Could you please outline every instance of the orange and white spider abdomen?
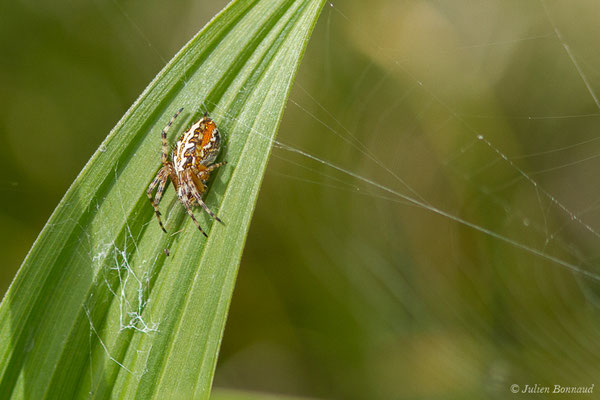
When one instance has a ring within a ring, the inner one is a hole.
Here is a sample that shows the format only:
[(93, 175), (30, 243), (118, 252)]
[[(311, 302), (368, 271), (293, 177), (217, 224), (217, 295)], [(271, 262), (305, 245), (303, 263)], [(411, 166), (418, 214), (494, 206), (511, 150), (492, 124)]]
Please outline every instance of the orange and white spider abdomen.
[(173, 154), (173, 162), (176, 174), (180, 175), (185, 170), (192, 168), (202, 171), (204, 166), (208, 166), (214, 162), (220, 150), (220, 135), (215, 123), (208, 117), (204, 117), (193, 125), (186, 131), (185, 131), (177, 142)]

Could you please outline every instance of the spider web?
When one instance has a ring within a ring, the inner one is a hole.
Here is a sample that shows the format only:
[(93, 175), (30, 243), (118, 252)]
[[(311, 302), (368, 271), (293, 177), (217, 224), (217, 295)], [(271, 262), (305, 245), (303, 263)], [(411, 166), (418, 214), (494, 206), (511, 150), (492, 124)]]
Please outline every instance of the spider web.
[[(466, 299), (449, 293), (463, 287), (444, 284), (444, 279), (472, 279), (477, 292), (486, 284), (495, 295), (526, 301), (522, 293), (505, 294), (511, 290), (526, 292), (519, 280), (528, 279), (548, 296), (557, 295), (559, 306), (575, 300), (577, 307), (592, 309), (583, 315), (597, 317), (597, 298), (600, 188), (594, 178), (600, 151), (596, 130), (600, 117), (600, 105), (596, 92), (600, 83), (594, 71), (600, 60), (585, 44), (591, 29), (586, 23), (569, 33), (563, 32), (556, 5), (541, 0), (532, 4), (488, 2), (476, 10), (488, 18), (496, 12), (499, 25), (517, 14), (527, 14), (508, 29), (486, 29), (483, 22), (467, 29), (460, 20), (472, 16), (460, 6), (450, 7), (437, 2), (378, 3), (375, 10), (388, 10), (397, 18), (404, 13), (430, 25), (421, 28), (404, 17), (401, 31), (387, 38), (385, 29), (392, 29), (386, 16), (360, 15), (358, 6), (329, 3), (319, 23), (293, 91), (267, 174), (266, 189), (275, 184), (293, 192), (290, 197), (311, 194), (310, 205), (301, 201), (284, 233), (308, 220), (315, 237), (307, 239), (306, 232), (289, 240), (309, 250), (296, 254), (333, 297), (346, 302), (348, 286), (358, 293), (364, 304), (348, 306), (358, 321), (372, 321), (373, 309), (389, 332), (403, 331), (405, 313), (418, 319), (418, 310), (432, 306), (433, 300), (422, 293), (423, 281), (406, 278), (407, 257), (422, 269), (414, 273), (457, 305)], [(147, 321), (141, 316), (152, 303), (149, 288), (156, 260), (139, 259), (137, 248), (139, 233), (129, 228), (119, 243), (89, 243), (90, 256), (106, 274), (102, 283), (118, 301), (120, 329), (152, 334), (160, 329), (160, 321)], [(496, 380), (502, 393), (517, 376), (508, 366), (512, 362), (501, 357), (487, 375)], [(324, 247), (322, 224), (341, 227), (361, 237), (346, 244), (329, 237)], [(276, 222), (276, 200), (261, 198), (255, 224)], [(225, 351), (221, 381), (227, 384), (227, 370), (235, 370), (237, 361)], [(537, 64), (547, 67), (550, 59), (557, 64), (544, 80), (537, 76)], [(227, 112), (210, 104), (215, 121), (233, 119)], [(90, 311), (90, 340), (102, 340)], [(535, 88), (541, 93), (526, 98), (519, 85)], [(591, 322), (592, 327), (575, 338), (583, 340), (598, 327)], [(331, 215), (328, 208), (340, 201), (348, 202)], [(128, 15), (128, 20), (149, 45), (150, 41)], [(413, 48), (405, 38), (411, 35), (422, 40)], [(302, 136), (289, 134), (297, 124), (304, 127)], [(465, 30), (445, 37), (455, 24)], [(529, 373), (524, 376), (556, 377), (552, 370), (545, 375)], [(571, 103), (554, 99), (567, 94), (573, 97)], [(404, 239), (412, 245), (401, 245), (389, 237)], [(394, 315), (396, 308), (404, 310), (402, 319)], [(511, 94), (524, 97), (511, 104)], [(250, 249), (249, 265), (257, 264)], [(337, 87), (344, 87), (345, 92), (330, 94)], [(463, 71), (468, 62), (480, 64)], [(577, 324), (565, 330), (574, 335)], [(341, 277), (345, 284), (331, 284)], [(416, 302), (407, 292), (423, 299)], [(581, 381), (565, 374), (574, 384)], [(344, 63), (355, 66), (345, 71)], [(138, 379), (144, 371), (134, 371)], [(253, 131), (258, 139), (266, 137)]]
[[(373, 396), (373, 387), (382, 398), (430, 395), (427, 383), (416, 389), (411, 381), (436, 382), (440, 379), (473, 386), (473, 377), (458, 376), (449, 371), (458, 365), (475, 373), (482, 382), (495, 382), (492, 393), (508, 393), (511, 384), (541, 382), (592, 385), (595, 376), (589, 370), (598, 360), (578, 348), (593, 345), (598, 328), (598, 186), (594, 180), (599, 154), (595, 129), (600, 113), (596, 92), (598, 54), (587, 45), (594, 25), (573, 22), (595, 6), (583, 2), (563, 8), (541, 1), (532, 4), (488, 2), (469, 11), (458, 5), (416, 1), (403, 3), (379, 2), (369, 14), (361, 6), (330, 3), (311, 42), (325, 42), (309, 48), (286, 111), (265, 185), (288, 191), (299, 197), (284, 227), (273, 214), (282, 198), (262, 199), (255, 219), (277, 227), (277, 235), (294, 237), (287, 259), (299, 260), (297, 269), (307, 269), (324, 289), (322, 297), (335, 302), (369, 332), (356, 341), (377, 343), (365, 353), (364, 376), (381, 367), (384, 377), (359, 379), (365, 386), (355, 391), (351, 378), (323, 397)], [(265, 378), (248, 372), (252, 363), (235, 350), (228, 354), (226, 340), (216, 381), (221, 384), (266, 390), (281, 390)], [(423, 359), (408, 355), (419, 348), (418, 340), (410, 341), (412, 326), (431, 332), (431, 318), (442, 349), (431, 370), (413, 371)], [(338, 372), (347, 368), (335, 352), (314, 353), (314, 358), (327, 359)], [(479, 12), (491, 26), (507, 26), (510, 17), (520, 16), (508, 29), (490, 29), (482, 21), (455, 29), (449, 25), (478, 20)], [(276, 268), (267, 270), (282, 288), (278, 300), (294, 289)], [(256, 258), (246, 257), (246, 268), (259, 268), (270, 260), (263, 251)], [(563, 368), (538, 368), (550, 358), (578, 373), (565, 373)], [(380, 344), (382, 333), (404, 338), (407, 342)], [(463, 356), (476, 343), (492, 355)], [(318, 322), (304, 317), (305, 329), (322, 329)], [(239, 319), (253, 310), (240, 306)], [(333, 338), (321, 346), (333, 348), (338, 344)], [(312, 283), (303, 292), (318, 292)], [(248, 375), (244, 385), (237, 382), (244, 373)], [(308, 224), (301, 234), (291, 232)], [(493, 314), (494, 307), (506, 308)]]

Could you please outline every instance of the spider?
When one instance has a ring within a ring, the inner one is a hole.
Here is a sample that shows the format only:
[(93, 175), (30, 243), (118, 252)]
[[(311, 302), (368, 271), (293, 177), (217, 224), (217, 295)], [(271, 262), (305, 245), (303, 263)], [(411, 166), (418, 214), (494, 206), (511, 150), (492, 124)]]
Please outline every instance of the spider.
[[(169, 180), (173, 182), (178, 198), (185, 208), (188, 214), (205, 237), (208, 237), (196, 219), (192, 211), (193, 206), (199, 205), (213, 218), (218, 222), (223, 223), (209, 208), (203, 201), (202, 196), (207, 189), (206, 184), (210, 177), (210, 173), (217, 168), (226, 164), (226, 161), (214, 163), (220, 149), (220, 135), (215, 123), (205, 113), (203, 118), (198, 121), (182, 134), (178, 140), (172, 153), (172, 161), (168, 160), (167, 132), (174, 121), (184, 108), (180, 108), (173, 116), (168, 124), (162, 131), (162, 166), (147, 190), (147, 194), (154, 209), (160, 226), (163, 231), (167, 232), (161, 220), (161, 215), (158, 206)], [(158, 185), (158, 189), (153, 199), (152, 193)]]

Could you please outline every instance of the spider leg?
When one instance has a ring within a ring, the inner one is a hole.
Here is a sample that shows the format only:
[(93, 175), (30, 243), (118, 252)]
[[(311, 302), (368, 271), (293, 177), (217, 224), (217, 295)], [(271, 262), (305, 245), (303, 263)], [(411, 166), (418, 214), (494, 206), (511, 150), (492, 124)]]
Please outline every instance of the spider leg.
[[(220, 223), (224, 224), (222, 220), (213, 213), (210, 209), (204, 202), (202, 198), (202, 193), (206, 192), (206, 187), (200, 176), (204, 176), (208, 177), (209, 168), (213, 167), (215, 164), (202, 171), (195, 170), (192, 174), (192, 179), (194, 186), (191, 191), (191, 192), (195, 199), (202, 208), (214, 219)], [(224, 165), (220, 163), (221, 164), (216, 166)], [(213, 169), (217, 167), (212, 168)]]
[(161, 133), (162, 141), (162, 161), (163, 165), (167, 165), (168, 163), (168, 152), (169, 152), (166, 135), (170, 127), (174, 121), (176, 119), (183, 109), (184, 108), (180, 108), (174, 115), (171, 119), (167, 126), (163, 129)]
[(223, 166), (227, 164), (227, 161), (222, 161), (224, 162), (221, 162), (210, 165), (206, 168), (206, 172), (209, 173), (216, 169), (217, 168), (221, 166)]
[(196, 187), (194, 185), (193, 178), (194, 174), (189, 171), (185, 171), (182, 175), (178, 192), (178, 196), (181, 202), (184, 206), (188, 214), (194, 222), (197, 227), (202, 233), (205, 237), (209, 237), (204, 231), (195, 217), (191, 208), (193, 204), (194, 195), (194, 191), (196, 191)]
[(196, 225), (197, 227), (205, 237), (209, 237), (208, 236), (201, 227), (199, 223), (196, 219), (190, 207), (187, 203), (188, 202), (183, 202), (185, 209), (188, 214), (192, 219)]
[[(163, 192), (168, 179), (167, 170), (164, 167), (160, 169), (153, 181), (149, 186), (146, 192), (149, 199), (153, 207), (160, 226), (162, 230), (166, 233), (167, 232), (161, 221), (161, 214), (158, 207), (158, 203), (162, 197)], [(154, 200), (152, 194), (152, 193), (158, 184), (158, 189), (156, 193)]]
[(221, 219), (217, 217), (203, 201), (203, 200), (200, 194), (196, 192), (193, 193), (193, 194), (196, 200), (201, 207), (214, 219), (220, 223), (224, 225), (224, 224)]
[(163, 176), (160, 181), (158, 187), (157, 191), (154, 198), (154, 203), (155, 203), (157, 207), (164, 193), (165, 189), (168, 184), (169, 180), (169, 175), (167, 171), (165, 170), (162, 174)]
[(171, 163), (169, 163), (169, 171), (168, 171), (170, 179), (174, 186), (176, 192), (177, 190), (178, 192), (178, 179), (174, 169)]

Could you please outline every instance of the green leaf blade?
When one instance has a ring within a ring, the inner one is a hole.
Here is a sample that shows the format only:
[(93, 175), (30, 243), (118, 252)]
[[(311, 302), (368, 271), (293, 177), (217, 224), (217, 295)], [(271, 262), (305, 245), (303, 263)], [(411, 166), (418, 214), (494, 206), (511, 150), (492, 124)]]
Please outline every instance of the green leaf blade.
[[(43, 230), (0, 307), (0, 394), (4, 398), (78, 397), (157, 398), (189, 397), (208, 398), (237, 270), (267, 161), (294, 75), (315, 22), (323, 5), (323, 0), (285, 1), (235, 1), (200, 33), (162, 71), (113, 130), (101, 148), (88, 163)], [(169, 132), (170, 142), (202, 114), (203, 101), (226, 139), (220, 158), (230, 163), (215, 172), (205, 201), (226, 223), (217, 225), (204, 214), (195, 213), (210, 237), (205, 240), (186, 215), (170, 187), (160, 205), (169, 234), (162, 234), (144, 191), (159, 167), (161, 130), (178, 107), (186, 107)]]

